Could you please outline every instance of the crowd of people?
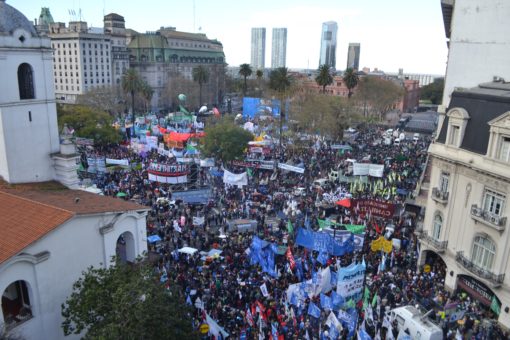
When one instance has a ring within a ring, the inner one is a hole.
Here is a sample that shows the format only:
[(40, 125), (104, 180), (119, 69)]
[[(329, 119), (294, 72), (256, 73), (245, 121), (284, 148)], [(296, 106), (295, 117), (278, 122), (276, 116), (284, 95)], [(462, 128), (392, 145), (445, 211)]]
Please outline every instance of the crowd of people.
[[(147, 221), (148, 235), (158, 235), (162, 242), (148, 244), (154, 259), (154, 268), (163, 285), (179, 285), (194, 311), (194, 326), (198, 329), (202, 323), (209, 322), (210, 334), (220, 338), (247, 339), (347, 339), (351, 337), (389, 339), (405, 336), (386, 312), (400, 306), (413, 305), (424, 311), (433, 310), (428, 316), (443, 330), (443, 339), (506, 339), (499, 328), (483, 320), (495, 317), (492, 312), (462, 291), (451, 292), (444, 288), (445, 264), (439, 257), (430, 257), (418, 262), (419, 252), (415, 230), (419, 212), (406, 210), (406, 199), (411, 198), (425, 168), (429, 138), (425, 137), (417, 141), (404, 141), (398, 146), (381, 143), (382, 128), (367, 126), (360, 129), (347, 144), (349, 148), (341, 149), (317, 136), (297, 141), (287, 141), (278, 156), (280, 162), (303, 166), (303, 173), (276, 169), (251, 168), (247, 186), (228, 186), (207, 167), (197, 168), (195, 188), (207, 185), (211, 190), (210, 200), (201, 204), (187, 204), (173, 197), (177, 186), (149, 180), (147, 170), (150, 163), (177, 164), (177, 159), (163, 156), (155, 150), (141, 154), (124, 145), (85, 151), (115, 159), (125, 159), (140, 167), (120, 168), (94, 177), (94, 182), (106, 195), (113, 196), (124, 193), (124, 198), (151, 207)], [(364, 263), (366, 267), (363, 289), (356, 299), (341, 301), (330, 306), (322, 301), (335, 298), (335, 281), (331, 278), (332, 289), (316, 294), (307, 294), (297, 301), (287, 294), (289, 286), (308, 281), (317, 282), (317, 273), (329, 267), (334, 273), (354, 263)], [(339, 256), (321, 254), (298, 244), (296, 237), (300, 228), (318, 232), (335, 231), (335, 222), (340, 230), (343, 225), (363, 225), (362, 244), (354, 250)], [(275, 247), (274, 268), (265, 268), (255, 261), (250, 253), (255, 238)], [(360, 210), (354, 203), (356, 199), (370, 199), (387, 202), (395, 206), (393, 215), (385, 218)], [(361, 180), (352, 175), (352, 160), (385, 165), (382, 177), (367, 177)], [(370, 243), (382, 236), (394, 244), (390, 252), (372, 251)], [(235, 173), (245, 172), (246, 168), (216, 160), (216, 174), (223, 168)], [(239, 231), (232, 227), (232, 221), (239, 219), (254, 221), (254, 227)], [(346, 198), (353, 206), (338, 205), (324, 197)], [(178, 252), (184, 247), (198, 249), (193, 253)], [(330, 180), (329, 175), (333, 171), (340, 173), (341, 177)], [(324, 179), (318, 186), (316, 179)], [(329, 228), (322, 224), (327, 221)]]

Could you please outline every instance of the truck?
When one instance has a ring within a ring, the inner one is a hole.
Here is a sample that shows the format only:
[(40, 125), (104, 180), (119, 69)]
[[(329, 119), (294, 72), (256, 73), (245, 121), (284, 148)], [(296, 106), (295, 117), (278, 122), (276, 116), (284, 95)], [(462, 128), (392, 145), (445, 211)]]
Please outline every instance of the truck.
[(387, 312), (387, 317), (388, 315), (391, 321), (396, 320), (399, 334), (408, 334), (412, 339), (429, 340), (443, 340), (443, 334), (442, 329), (428, 318), (428, 313), (424, 314), (414, 306), (408, 305), (409, 306), (398, 307)]

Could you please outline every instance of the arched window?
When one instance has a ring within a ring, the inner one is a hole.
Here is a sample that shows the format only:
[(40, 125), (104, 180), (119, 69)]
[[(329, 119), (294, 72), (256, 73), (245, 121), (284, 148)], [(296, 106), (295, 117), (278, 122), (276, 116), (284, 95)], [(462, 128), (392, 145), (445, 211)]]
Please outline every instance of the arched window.
[(133, 234), (128, 231), (120, 235), (117, 240), (116, 251), (116, 255), (119, 260), (124, 263), (129, 262), (134, 263), (136, 258), (136, 253)]
[(28, 284), (24, 281), (19, 280), (10, 284), (5, 290), (2, 295), (2, 299), (1, 301), (3, 317), (7, 328), (9, 329), (26, 320), (32, 317), (31, 302), (30, 303)]
[(440, 214), (438, 214), (440, 213), (436, 214), (434, 218), (433, 223), (432, 237), (437, 240), (439, 240), (441, 232), (442, 224), (442, 218)]
[(480, 235), (475, 237), (472, 249), (471, 260), (474, 264), (480, 267), (485, 269), (490, 270), (492, 267), (496, 252), (496, 247), (493, 241), (486, 236)]
[(34, 85), (33, 76), (33, 71), (30, 65), (26, 63), (22, 63), (18, 68), (18, 81), (20, 100), (29, 99), (35, 99)]

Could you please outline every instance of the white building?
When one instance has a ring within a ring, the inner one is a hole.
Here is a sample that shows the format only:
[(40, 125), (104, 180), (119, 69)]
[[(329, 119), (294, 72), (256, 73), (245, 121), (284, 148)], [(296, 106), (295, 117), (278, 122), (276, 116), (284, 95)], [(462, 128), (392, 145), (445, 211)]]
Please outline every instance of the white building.
[(251, 67), (255, 70), (259, 70), (257, 69), (263, 70), (265, 67), (265, 58), (266, 36), (266, 28), (252, 28), (251, 35)]
[(338, 27), (337, 23), (333, 21), (322, 23), (321, 40), (319, 66), (326, 64), (330, 66), (331, 68), (336, 69), (336, 57), (337, 37), (337, 33)]
[(112, 80), (112, 84), (116, 85), (120, 85), (122, 80), (122, 76), (129, 67), (129, 55), (127, 47), (127, 41), (124, 17), (114, 13), (104, 16), (104, 31), (105, 35), (110, 36), (111, 42)]
[(447, 267), (445, 282), (446, 287), (453, 291), (457, 289), (463, 290), (488, 310), (501, 311), (495, 317), (505, 328), (510, 328), (510, 233), (508, 219), (510, 213), (510, 84), (499, 82), (483, 84), (476, 88), (454, 92), (451, 97), (445, 121), (439, 131), (437, 139), (429, 148), (429, 162), (431, 162), (430, 187), (423, 226), (423, 232), (419, 233), (421, 248), (420, 260), (421, 264), (442, 259)]
[(79, 22), (70, 22), (67, 29), (63, 23), (57, 23), (50, 25), (50, 32), (48, 35), (51, 39), (51, 45), (53, 49), (53, 73), (55, 81), (54, 87), (57, 101), (68, 103), (75, 103), (78, 95), (84, 94), (88, 90), (94, 87), (101, 86), (110, 86), (112, 83), (111, 36), (100, 33), (92, 33), (88, 28), (86, 22), (77, 21)]
[(272, 33), (272, 40), (271, 63), (271, 67), (276, 68), (285, 67), (286, 65), (287, 36), (287, 28), (273, 28)]
[[(51, 44), (48, 38), (38, 36), (31, 22), (17, 10), (0, 0), (0, 94), (0, 284), (1, 302), (0, 331), (5, 328), (8, 332), (26, 339), (63, 339), (61, 305), (71, 293), (73, 284), (89, 266), (107, 266), (115, 254), (125, 261), (132, 261), (147, 250), (146, 233), (146, 220), (147, 208), (123, 200), (105, 197), (77, 190), (71, 190), (56, 182), (50, 182), (54, 178), (71, 187), (75, 185), (76, 163), (73, 145), (66, 142), (59, 143), (52, 71), (52, 57)], [(73, 50), (73, 45), (65, 50)]]
[(505, 0), (441, 0), (446, 35), (449, 40), (449, 51), (445, 82), (443, 101), (444, 108), (448, 107), (451, 94), (455, 88), (471, 88), (483, 83), (492, 81), (494, 77), (501, 77), (510, 81), (510, 64), (507, 59), (510, 52), (510, 26), (508, 18), (510, 14), (510, 2)]

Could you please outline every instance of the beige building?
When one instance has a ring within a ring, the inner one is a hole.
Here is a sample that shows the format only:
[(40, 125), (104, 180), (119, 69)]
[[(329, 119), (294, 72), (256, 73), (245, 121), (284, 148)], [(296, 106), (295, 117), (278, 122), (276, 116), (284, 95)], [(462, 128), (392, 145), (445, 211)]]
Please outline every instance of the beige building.
[(86, 22), (77, 21), (69, 23), (69, 28), (62, 23), (55, 23), (50, 25), (48, 35), (51, 39), (53, 51), (53, 66), (55, 85), (55, 93), (57, 101), (67, 103), (75, 103), (78, 96), (97, 86), (108, 86), (112, 84), (111, 55), (111, 37), (103, 34), (101, 29), (96, 33), (89, 29)]
[(437, 139), (429, 148), (430, 182), (423, 228), (418, 234), (420, 241), (420, 260), (422, 264), (442, 259), (447, 267), (445, 285), (451, 290), (462, 290), (486, 308), (494, 313), (495, 318), (505, 327), (510, 328), (510, 274), (510, 246), (510, 234), (508, 222), (510, 207), (508, 200), (510, 196), (510, 84), (501, 82), (492, 82), (472, 89), (453, 92), (444, 122), (439, 129)]

